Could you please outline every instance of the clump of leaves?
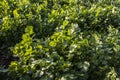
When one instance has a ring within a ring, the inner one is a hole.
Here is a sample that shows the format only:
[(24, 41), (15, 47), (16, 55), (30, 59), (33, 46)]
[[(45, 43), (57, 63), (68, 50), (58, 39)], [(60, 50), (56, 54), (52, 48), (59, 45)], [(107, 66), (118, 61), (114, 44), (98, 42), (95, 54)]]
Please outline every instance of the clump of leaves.
[(111, 0), (110, 3), (103, 0), (86, 0), (88, 1), (78, 0), (42, 0), (44, 1), (38, 0), (18, 0), (20, 1), (12, 0), (2, 0), (0, 3), (0, 46), (7, 45), (7, 49), (11, 49), (11, 55), (19, 57), (19, 61), (12, 61), (9, 66), (8, 73), (8, 79), (19, 80), (58, 80), (88, 80), (86, 79), (92, 80), (96, 79), (100, 80), (109, 79), (118, 79), (119, 67), (119, 46), (120, 48), (119, 39), (119, 33), (120, 35), (119, 27), (120, 23), (119, 22), (120, 18), (119, 16), (120, 10), (119, 12), (119, 7), (116, 0), (114, 4)]

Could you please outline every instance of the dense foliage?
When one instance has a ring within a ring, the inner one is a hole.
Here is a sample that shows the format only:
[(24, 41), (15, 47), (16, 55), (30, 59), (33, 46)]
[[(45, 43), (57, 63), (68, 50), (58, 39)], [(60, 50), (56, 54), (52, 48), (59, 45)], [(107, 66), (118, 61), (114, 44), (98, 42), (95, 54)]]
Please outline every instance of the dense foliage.
[(120, 1), (118, 0), (78, 0), (1, 0), (0, 3), (0, 54), (8, 57), (19, 58), (16, 60), (11, 60), (11, 61), (7, 68), (0, 64), (0, 79), (3, 80), (119, 80), (120, 78), (120, 28), (120, 5), (119, 7)]

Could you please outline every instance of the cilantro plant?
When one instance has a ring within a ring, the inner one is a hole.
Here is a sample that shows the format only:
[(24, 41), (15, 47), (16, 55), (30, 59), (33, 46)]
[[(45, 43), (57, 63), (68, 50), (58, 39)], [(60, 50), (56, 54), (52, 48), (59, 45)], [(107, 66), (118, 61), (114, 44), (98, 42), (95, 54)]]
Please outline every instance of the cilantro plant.
[[(108, 0), (110, 1), (102, 0), (58, 0), (1, 0), (0, 3), (0, 54), (10, 57), (11, 54), (13, 58), (17, 57), (19, 60), (10, 60), (10, 63), (7, 68), (1, 66), (0, 71), (0, 75), (5, 76), (5, 80), (119, 80), (120, 78), (119, 73), (120, 75), (120, 58), (119, 60), (120, 54), (120, 29), (119, 31), (120, 25), (120, 11), (119, 7), (120, 1), (118, 0)], [(0, 79), (4, 80), (1, 76)], [(5, 52), (4, 50), (5, 47)]]

